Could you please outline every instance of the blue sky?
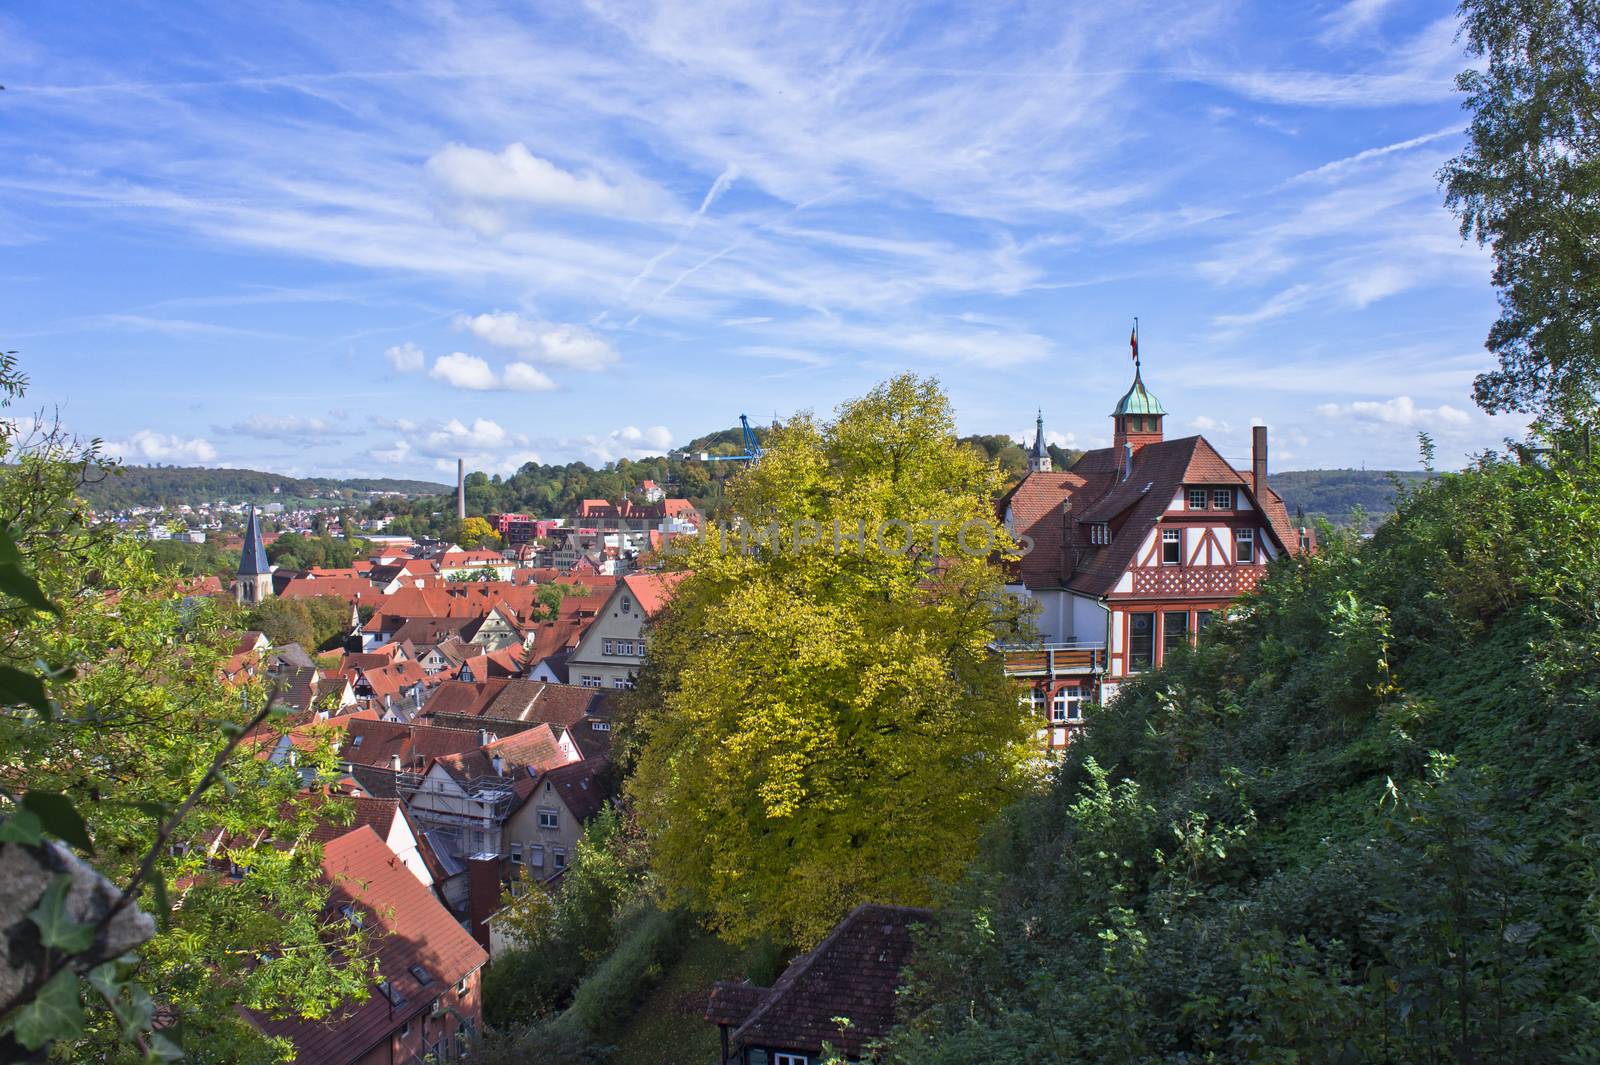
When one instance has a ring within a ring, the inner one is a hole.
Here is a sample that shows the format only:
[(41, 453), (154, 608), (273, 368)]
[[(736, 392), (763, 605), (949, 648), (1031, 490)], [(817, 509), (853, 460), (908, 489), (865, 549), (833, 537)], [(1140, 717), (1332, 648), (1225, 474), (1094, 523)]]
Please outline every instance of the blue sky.
[(1139, 315), (1146, 381), (1170, 411), (1169, 436), (1201, 432), (1242, 461), (1252, 421), (1271, 425), (1275, 468), (1416, 466), (1416, 431), (1430, 430), (1449, 464), (1521, 430), (1472, 406), (1469, 383), (1491, 361), (1481, 344), (1495, 311), (1487, 253), (1461, 241), (1434, 174), (1461, 145), (1464, 118), (1452, 76), (1465, 65), (1450, 5), (1383, 0), (1314, 3), (762, 4), (59, 4), (28, 0), (0, 14), (0, 114), (3, 346), (20, 350), (40, 404), (135, 462), (243, 465), (297, 474), (440, 476), (463, 454), (476, 469), (653, 453), (736, 419), (832, 408), (896, 371), (936, 374), (951, 391), (962, 432), (1030, 432), (1036, 405), (1057, 442), (1090, 447), (1109, 441), (1109, 410), (1129, 380), (1128, 327)]

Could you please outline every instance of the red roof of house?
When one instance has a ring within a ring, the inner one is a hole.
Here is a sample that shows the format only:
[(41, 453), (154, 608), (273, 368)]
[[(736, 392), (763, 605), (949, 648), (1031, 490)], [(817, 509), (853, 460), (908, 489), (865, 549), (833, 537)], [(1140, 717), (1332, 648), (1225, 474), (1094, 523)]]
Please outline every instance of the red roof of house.
[[(375, 988), (363, 1003), (348, 1002), (323, 1021), (250, 1017), (267, 1036), (289, 1038), (294, 1044), (298, 1064), (333, 1065), (357, 1061), (452, 990), (454, 984), (485, 964), (488, 955), (386, 845), (370, 827), (362, 825), (326, 844), (322, 865), (325, 878), (333, 885), (329, 909), (335, 914), (344, 904), (361, 908), (364, 925), (373, 932), (378, 972), (403, 999), (395, 1006)], [(418, 966), (430, 979), (424, 985), (411, 970)]]
[(623, 582), (639, 603), (647, 617), (655, 615), (669, 599), (673, 590), (688, 574), (680, 571), (671, 573), (639, 573), (631, 574), (623, 578)]
[[(1086, 452), (1066, 471), (1031, 473), (1000, 501), (1002, 509), (1009, 507), (1014, 533), (1031, 537), (1035, 546), (1018, 564), (1021, 582), (1033, 589), (1066, 588), (1096, 597), (1108, 594), (1131, 565), (1146, 531), (1160, 520), (1177, 492), (1187, 484), (1234, 484), (1251, 493), (1249, 479), (1233, 468), (1203, 437), (1194, 436), (1146, 444), (1134, 453), (1131, 473), (1120, 478), (1121, 455), (1110, 447)], [(1263, 500), (1256, 501), (1282, 551), (1298, 554), (1299, 542), (1281, 498), (1268, 487)], [(1109, 545), (1090, 544), (1084, 525), (1104, 522), (1114, 531)]]

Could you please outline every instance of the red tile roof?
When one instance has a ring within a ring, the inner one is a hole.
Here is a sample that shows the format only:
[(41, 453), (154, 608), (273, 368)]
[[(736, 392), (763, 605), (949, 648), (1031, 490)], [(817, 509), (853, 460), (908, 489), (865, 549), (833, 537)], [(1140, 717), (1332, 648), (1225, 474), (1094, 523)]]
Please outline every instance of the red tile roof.
[[(325, 1020), (279, 1020), (252, 1014), (254, 1024), (268, 1036), (290, 1038), (296, 1050), (295, 1061), (307, 1065), (338, 1065), (359, 1060), (452, 989), (452, 985), (485, 964), (488, 955), (386, 845), (370, 827), (363, 825), (326, 844), (322, 865), (326, 879), (333, 884), (329, 909), (336, 914), (344, 904), (361, 908), (365, 927), (373, 931), (378, 972), (404, 999), (394, 1007), (382, 993), (374, 989), (363, 1003), (347, 1002)], [(412, 972), (417, 965), (431, 978), (425, 987)]]
[(623, 578), (623, 582), (639, 603), (647, 617), (655, 615), (669, 599), (673, 590), (687, 575), (683, 572), (663, 573), (638, 573), (629, 575)]
[[(1034, 549), (1017, 565), (1022, 582), (1032, 589), (1066, 588), (1096, 597), (1109, 593), (1130, 566), (1146, 532), (1158, 522), (1175, 496), (1186, 484), (1237, 484), (1250, 493), (1249, 479), (1234, 469), (1203, 437), (1193, 436), (1147, 444), (1135, 451), (1131, 472), (1125, 479), (1118, 476), (1122, 457), (1110, 447), (1087, 452), (1067, 471), (1031, 473), (1001, 501), (1002, 510), (1009, 508), (1014, 532), (1034, 539)], [(1280, 497), (1269, 488), (1259, 506), (1283, 552), (1298, 554), (1299, 542)], [(1110, 545), (1090, 544), (1084, 526), (1104, 522), (1113, 532)]]

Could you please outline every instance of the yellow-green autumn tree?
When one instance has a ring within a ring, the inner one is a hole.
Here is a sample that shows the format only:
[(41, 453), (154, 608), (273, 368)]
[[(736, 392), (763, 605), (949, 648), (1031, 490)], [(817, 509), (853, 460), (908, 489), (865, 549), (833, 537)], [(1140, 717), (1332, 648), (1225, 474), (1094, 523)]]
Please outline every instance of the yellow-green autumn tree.
[(1008, 595), (989, 551), (1015, 552), (991, 502), (1002, 482), (999, 469), (956, 441), (952, 411), (936, 380), (897, 377), (842, 407), (826, 425), (802, 415), (772, 435), (765, 458), (729, 483), (727, 499), (746, 527), (711, 528), (679, 551), (674, 563), (689, 571), (651, 631), (650, 661), (637, 692), (637, 763), (630, 785), (661, 881), (674, 899), (702, 912), (720, 933), (741, 940), (762, 936), (802, 946), (814, 943), (852, 906), (864, 902), (923, 904), (967, 863), (983, 825), (1024, 787), (1032, 760), (1029, 719), (988, 645), (1018, 625), (1019, 604)]

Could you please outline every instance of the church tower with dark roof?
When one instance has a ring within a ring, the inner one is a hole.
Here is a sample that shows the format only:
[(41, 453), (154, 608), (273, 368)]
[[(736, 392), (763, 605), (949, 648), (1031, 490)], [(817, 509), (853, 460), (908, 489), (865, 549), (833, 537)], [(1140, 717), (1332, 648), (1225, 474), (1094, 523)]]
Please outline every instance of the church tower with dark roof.
[(1052, 472), (1052, 461), (1044, 437), (1042, 414), (1041, 408), (1036, 421), (1036, 436), (1029, 457), (1028, 466), (1029, 472)]
[(252, 505), (248, 510), (240, 561), (235, 583), (236, 598), (239, 603), (245, 605), (256, 605), (273, 594), (271, 569), (265, 550), (259, 522), (255, 509)]

